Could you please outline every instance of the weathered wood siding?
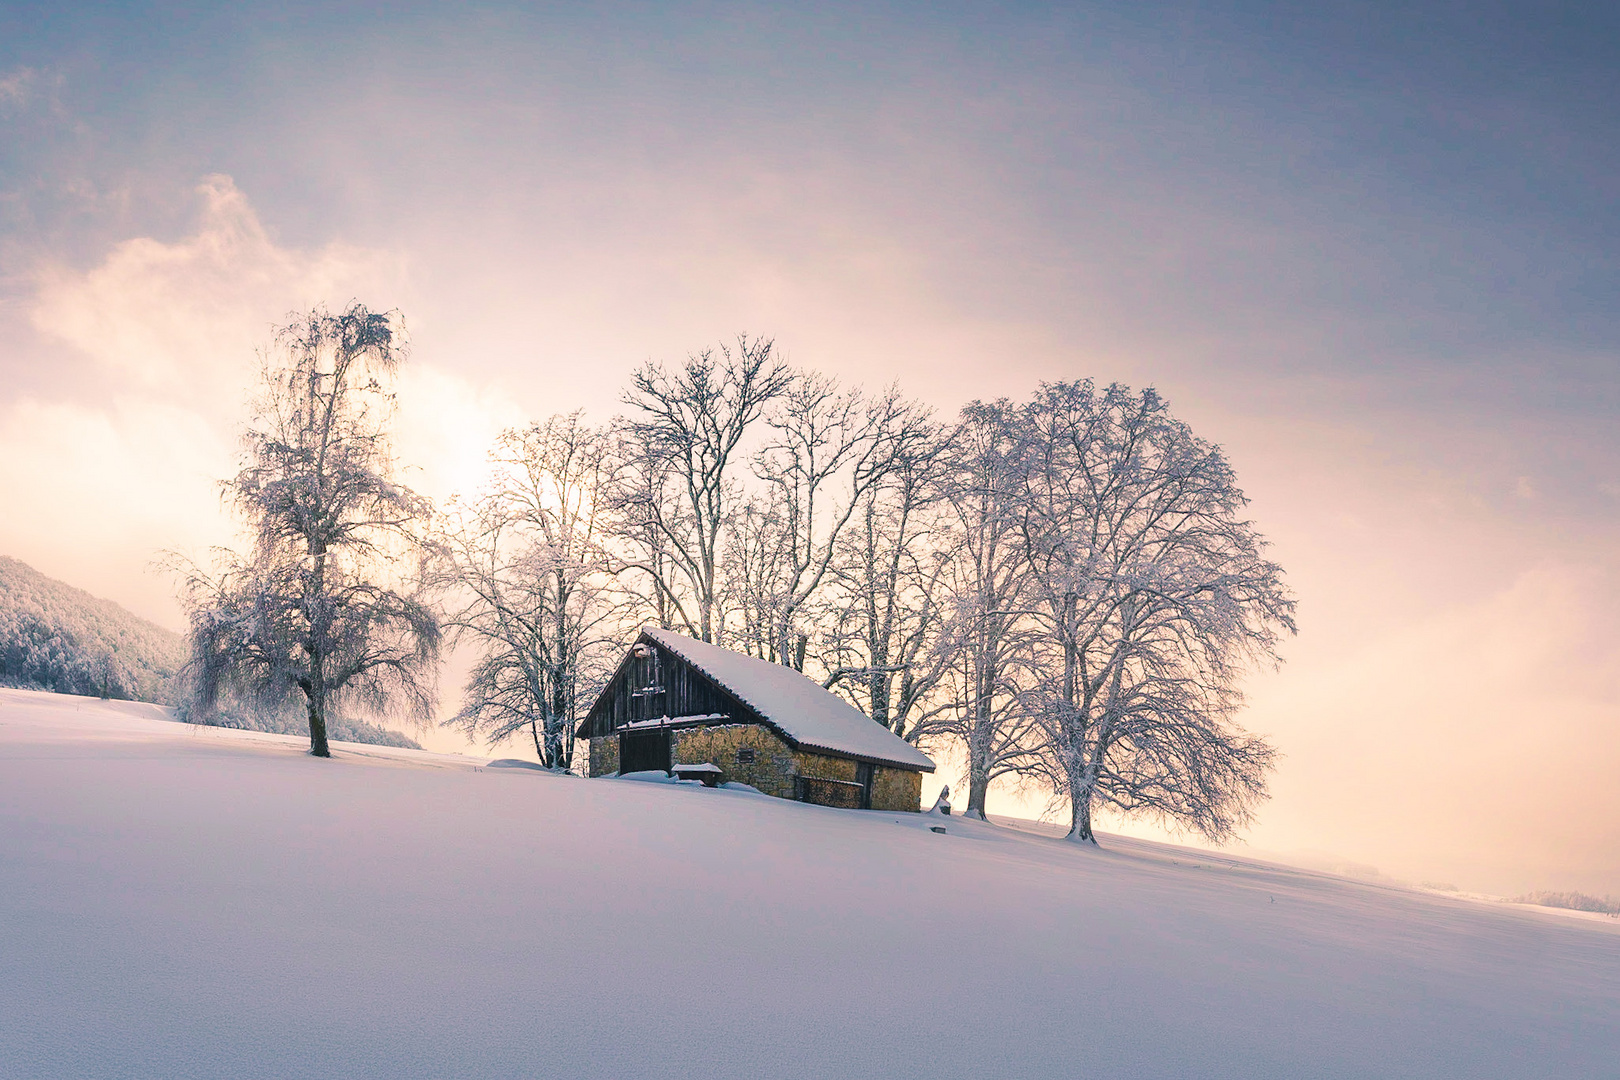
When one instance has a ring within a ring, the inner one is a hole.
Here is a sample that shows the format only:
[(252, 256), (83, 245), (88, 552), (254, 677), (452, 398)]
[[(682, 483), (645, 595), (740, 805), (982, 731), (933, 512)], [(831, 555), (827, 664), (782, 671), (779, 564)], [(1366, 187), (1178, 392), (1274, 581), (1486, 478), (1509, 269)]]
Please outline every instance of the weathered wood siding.
[(586, 732), (591, 737), (605, 736), (630, 723), (665, 717), (699, 716), (717, 714), (739, 721), (756, 722), (761, 719), (754, 710), (736, 699), (680, 658), (653, 643), (637, 642), (650, 650), (647, 656), (630, 655), (611, 679), (586, 717)]

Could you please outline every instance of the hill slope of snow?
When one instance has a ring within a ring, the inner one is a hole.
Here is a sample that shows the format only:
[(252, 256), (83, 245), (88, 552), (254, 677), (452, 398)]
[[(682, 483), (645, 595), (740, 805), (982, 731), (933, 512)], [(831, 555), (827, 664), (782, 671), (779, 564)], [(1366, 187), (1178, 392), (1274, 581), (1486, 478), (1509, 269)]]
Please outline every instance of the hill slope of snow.
[(171, 724), (143, 706), (0, 690), (0, 1076), (29, 1077), (1017, 1076), (1022, 1077), (1558, 1077), (1611, 1075), (1620, 1056), (1620, 927), (1422, 894), (1165, 846), (1115, 840), (1094, 851), (1017, 831), (939, 818), (805, 807), (739, 791), (556, 776), (409, 750), (340, 747), (334, 761), (309, 759), (296, 738)]

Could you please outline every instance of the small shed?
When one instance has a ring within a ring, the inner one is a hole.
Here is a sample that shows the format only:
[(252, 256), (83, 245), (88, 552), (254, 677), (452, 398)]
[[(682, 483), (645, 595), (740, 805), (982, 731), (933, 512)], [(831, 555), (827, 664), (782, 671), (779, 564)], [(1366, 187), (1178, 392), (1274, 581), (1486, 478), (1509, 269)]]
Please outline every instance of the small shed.
[(745, 783), (773, 796), (835, 806), (892, 811), (919, 811), (922, 773), (935, 771), (932, 759), (809, 678), (792, 669), (651, 626), (643, 630), (575, 732), (589, 746), (589, 775), (598, 776), (712, 764), (728, 779)]

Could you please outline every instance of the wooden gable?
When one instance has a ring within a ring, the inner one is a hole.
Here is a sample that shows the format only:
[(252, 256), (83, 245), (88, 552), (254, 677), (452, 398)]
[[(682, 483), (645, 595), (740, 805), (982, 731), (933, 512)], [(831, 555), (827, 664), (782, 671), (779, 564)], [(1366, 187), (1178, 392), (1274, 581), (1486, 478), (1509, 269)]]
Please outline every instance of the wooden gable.
[(595, 738), (609, 735), (630, 724), (665, 718), (678, 723), (684, 718), (707, 718), (714, 722), (767, 723), (756, 710), (730, 693), (684, 659), (642, 633), (632, 647), (577, 729), (578, 738)]

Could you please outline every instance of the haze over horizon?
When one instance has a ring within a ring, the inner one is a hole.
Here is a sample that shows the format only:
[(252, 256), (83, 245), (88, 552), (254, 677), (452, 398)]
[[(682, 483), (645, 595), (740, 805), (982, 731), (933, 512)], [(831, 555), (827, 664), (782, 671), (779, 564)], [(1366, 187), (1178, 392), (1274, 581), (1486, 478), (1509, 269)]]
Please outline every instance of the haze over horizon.
[(483, 3), (452, 15), (407, 5), (385, 21), (360, 8), (122, 7), (108, 12), (0, 3), (0, 553), (180, 629), (172, 585), (148, 569), (160, 549), (199, 551), (234, 538), (214, 481), (235, 471), (236, 435), (269, 330), (294, 310), (353, 299), (405, 312), (415, 351), (402, 382), (398, 455), (421, 490), (440, 500), (475, 481), (490, 440), (503, 426), (577, 408), (605, 421), (633, 366), (678, 358), (744, 331), (773, 337), (792, 361), (874, 389), (893, 382), (948, 416), (969, 398), (1026, 397), (1043, 378), (1156, 385), (1200, 436), (1224, 446), (1301, 604), (1283, 670), (1253, 676), (1245, 722), (1284, 753), (1250, 843), (1259, 850), (1326, 850), (1403, 877), (1509, 894), (1541, 888), (1620, 893), (1620, 355), (1620, 12), (1594, 5), (1427, 5), (1315, 11), (1258, 3), (951, 7), (615, 6), (565, 14)]

